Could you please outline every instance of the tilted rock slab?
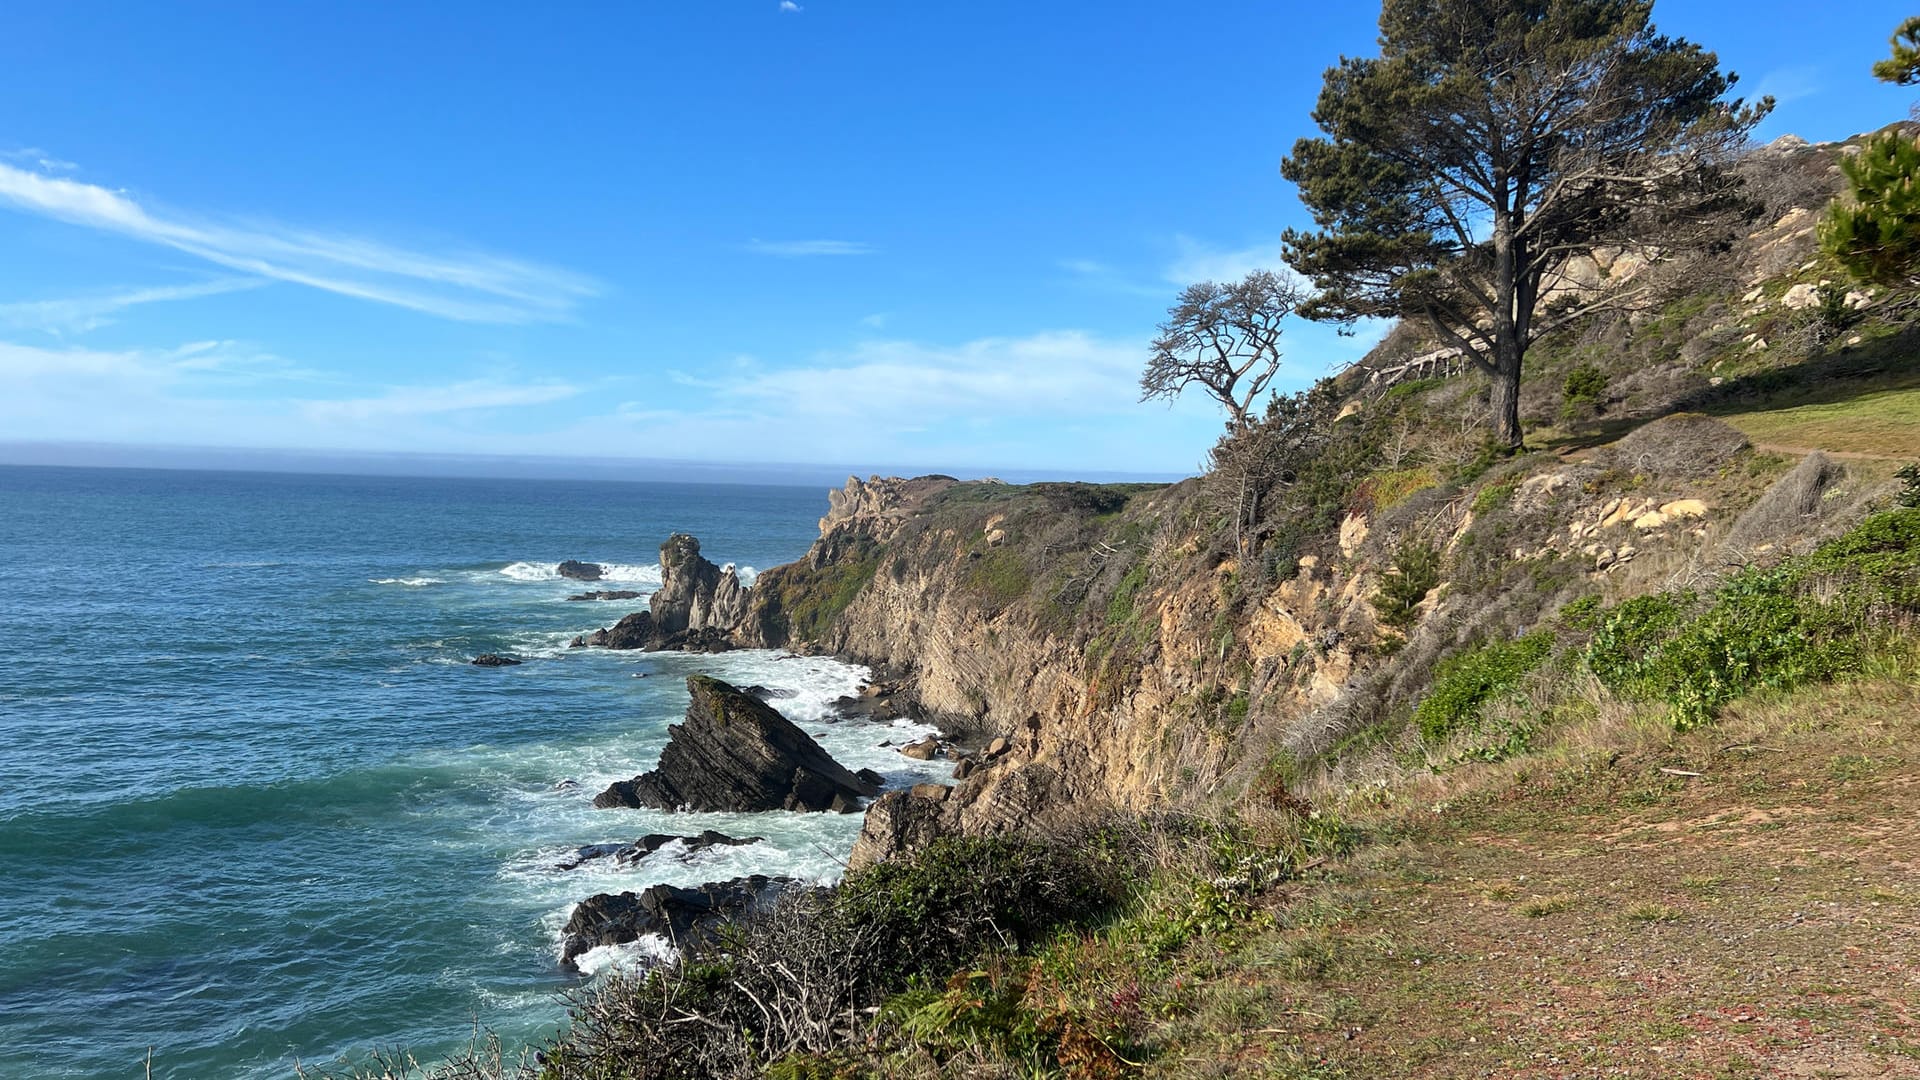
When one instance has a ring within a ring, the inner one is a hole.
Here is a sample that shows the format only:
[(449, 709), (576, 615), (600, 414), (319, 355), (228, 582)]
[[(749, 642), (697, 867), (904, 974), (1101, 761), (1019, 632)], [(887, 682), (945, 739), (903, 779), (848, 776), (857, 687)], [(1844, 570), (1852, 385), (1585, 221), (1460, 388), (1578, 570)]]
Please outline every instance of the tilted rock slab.
[(661, 883), (637, 893), (598, 894), (577, 905), (563, 930), (562, 965), (573, 970), (580, 955), (595, 947), (630, 943), (647, 934), (660, 934), (684, 955), (701, 941), (710, 940), (723, 924), (771, 903), (792, 880), (757, 875), (707, 884), (689, 889)]
[(670, 739), (655, 769), (630, 781), (616, 782), (594, 799), (597, 808), (626, 807), (697, 811), (752, 812), (776, 810), (853, 812), (861, 799), (877, 795), (879, 786), (841, 766), (804, 732), (768, 704), (719, 680), (695, 674), (686, 680), (691, 697), (684, 722), (670, 728)]

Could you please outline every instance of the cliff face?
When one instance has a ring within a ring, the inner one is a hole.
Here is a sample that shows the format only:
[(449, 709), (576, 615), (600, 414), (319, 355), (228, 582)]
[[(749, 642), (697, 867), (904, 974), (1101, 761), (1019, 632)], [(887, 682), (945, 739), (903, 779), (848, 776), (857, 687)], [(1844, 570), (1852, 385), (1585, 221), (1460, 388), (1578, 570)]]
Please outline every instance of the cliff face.
[(1353, 581), (1312, 561), (1249, 614), (1224, 610), (1234, 565), (1208, 549), (1210, 523), (1197, 516), (1198, 484), (1114, 489), (1072, 485), (1011, 486), (932, 478), (856, 481), (835, 494), (820, 537), (805, 560), (761, 575), (745, 625), (751, 643), (828, 651), (907, 672), (920, 707), (951, 730), (1007, 740), (1003, 753), (980, 756), (953, 792), (937, 802), (911, 793), (889, 794), (869, 816), (870, 838), (855, 852), (858, 863), (941, 831), (995, 832), (1106, 804), (1142, 807), (1202, 796), (1219, 785), (1250, 723), (1255, 692), (1267, 711), (1299, 712), (1336, 695), (1354, 660), (1344, 641), (1357, 614), (1366, 633), (1364, 606), (1336, 602)]
[[(1701, 416), (1681, 415), (1650, 423), (1612, 447), (1571, 459), (1532, 454), (1466, 485), (1432, 483), (1408, 496), (1368, 495), (1371, 477), (1320, 518), (1334, 523), (1297, 541), (1292, 559), (1240, 554), (1221, 520), (1218, 489), (1203, 478), (1172, 486), (1009, 485), (940, 479), (853, 481), (837, 495), (808, 558), (762, 575), (735, 635), (741, 643), (829, 652), (903, 671), (921, 709), (966, 741), (1006, 740), (996, 753), (973, 755), (953, 790), (886, 793), (870, 811), (854, 864), (885, 857), (944, 832), (996, 833), (1112, 805), (1134, 809), (1199, 802), (1289, 775), (1294, 763), (1314, 759), (1338, 773), (1344, 766), (1330, 750), (1419, 698), (1440, 659), (1470, 644), (1525, 634), (1571, 598), (1596, 592), (1615, 600), (1811, 540), (1854, 515), (1861, 499), (1841, 468), (1817, 454), (1802, 462), (1756, 454), (1737, 431)], [(1433, 551), (1433, 579), (1414, 585), (1389, 626), (1382, 592), (1416, 573), (1408, 549)]]

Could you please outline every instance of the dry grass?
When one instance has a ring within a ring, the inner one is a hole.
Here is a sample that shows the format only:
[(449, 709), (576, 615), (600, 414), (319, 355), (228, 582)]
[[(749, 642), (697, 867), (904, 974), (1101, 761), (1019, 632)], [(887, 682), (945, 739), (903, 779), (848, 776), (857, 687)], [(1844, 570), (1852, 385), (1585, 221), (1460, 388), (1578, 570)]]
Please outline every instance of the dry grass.
[(1205, 973), (1183, 1018), (1167, 1022), (1160, 1046), (1161, 1075), (1330, 1077), (1590, 1077), (1920, 1076), (1920, 894), (1911, 875), (1920, 862), (1920, 772), (1920, 667), (1911, 657), (1888, 659), (1859, 682), (1741, 700), (1711, 729), (1680, 735), (1617, 703), (1600, 700), (1529, 758), (1423, 776), (1411, 768), (1390, 786), (1347, 791), (1343, 810), (1378, 840), (1318, 883), (1290, 893), (1271, 930), (1192, 964)]

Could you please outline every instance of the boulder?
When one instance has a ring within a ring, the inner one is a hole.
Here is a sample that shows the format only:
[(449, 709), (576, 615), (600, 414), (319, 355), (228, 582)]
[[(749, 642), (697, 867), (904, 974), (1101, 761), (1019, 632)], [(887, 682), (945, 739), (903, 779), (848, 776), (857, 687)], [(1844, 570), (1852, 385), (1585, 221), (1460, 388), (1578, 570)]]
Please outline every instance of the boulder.
[(487, 653), (476, 657), (470, 663), (475, 666), (490, 667), (518, 666), (523, 662), (507, 655)]
[(652, 886), (637, 894), (631, 891), (593, 896), (576, 906), (563, 931), (562, 965), (572, 970), (578, 957), (594, 947), (629, 943), (651, 933), (663, 936), (685, 954), (699, 942), (710, 939), (722, 924), (772, 902), (792, 879), (755, 875), (688, 889), (665, 884)]
[(864, 818), (861, 832), (849, 856), (849, 868), (856, 869), (883, 861), (896, 854), (920, 849), (945, 832), (946, 828), (943, 812), (950, 804), (946, 801), (915, 797), (911, 791), (895, 791), (883, 795), (870, 806)]
[(554, 866), (558, 870), (572, 870), (590, 861), (609, 858), (622, 865), (634, 864), (671, 843), (680, 842), (686, 846), (679, 856), (686, 858), (715, 846), (743, 846), (763, 841), (762, 837), (735, 838), (713, 830), (705, 830), (693, 837), (667, 834), (649, 834), (631, 843), (614, 843), (587, 845), (576, 849), (575, 853)]
[(934, 736), (928, 736), (898, 748), (899, 752), (904, 756), (917, 760), (930, 760), (938, 754), (940, 748), (938, 739)]
[(859, 807), (858, 800), (878, 794), (878, 786), (844, 768), (798, 727), (767, 704), (719, 680), (695, 674), (686, 680), (691, 698), (683, 723), (671, 727), (669, 741), (655, 769), (629, 781), (616, 782), (594, 799), (595, 807), (640, 807), (669, 810), (748, 812), (776, 810), (851, 812)]
[(599, 581), (605, 572), (602, 565), (574, 560), (567, 560), (558, 564), (556, 569), (559, 576), (573, 580), (590, 581)]
[(643, 594), (636, 590), (600, 590), (571, 595), (565, 598), (569, 601), (609, 601), (640, 598)]

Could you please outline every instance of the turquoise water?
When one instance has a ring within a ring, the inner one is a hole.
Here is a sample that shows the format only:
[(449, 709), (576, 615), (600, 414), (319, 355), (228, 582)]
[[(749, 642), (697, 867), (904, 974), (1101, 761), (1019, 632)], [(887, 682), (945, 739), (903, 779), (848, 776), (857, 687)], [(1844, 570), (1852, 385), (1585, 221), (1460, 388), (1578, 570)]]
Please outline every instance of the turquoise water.
[[(866, 674), (844, 663), (756, 652), (700, 657), (566, 650), (565, 641), (645, 604), (566, 602), (582, 588), (648, 588), (657, 581), (657, 545), (673, 530), (695, 533), (713, 561), (762, 568), (801, 556), (826, 505), (820, 489), (0, 467), (0, 1077), (138, 1077), (149, 1046), (156, 1078), (290, 1077), (293, 1065), (399, 1045), (431, 1058), (465, 1044), (475, 1021), (517, 1043), (552, 1030), (565, 1011), (554, 995), (574, 982), (556, 968), (558, 931), (571, 904), (595, 892), (771, 871), (830, 880), (858, 830), (857, 815), (682, 815), (590, 809), (595, 790), (650, 767), (685, 705), (684, 675), (697, 671), (796, 691), (777, 703), (850, 767), (871, 766), (904, 783), (929, 769), (878, 745), (901, 734), (868, 724), (830, 724), (827, 706)], [(573, 846), (708, 827), (768, 837), (765, 843), (618, 868), (552, 869)], [(614, 581), (588, 586), (556, 578), (552, 565), (569, 557), (609, 564)], [(522, 667), (482, 670), (465, 661), (490, 650), (526, 658)]]

